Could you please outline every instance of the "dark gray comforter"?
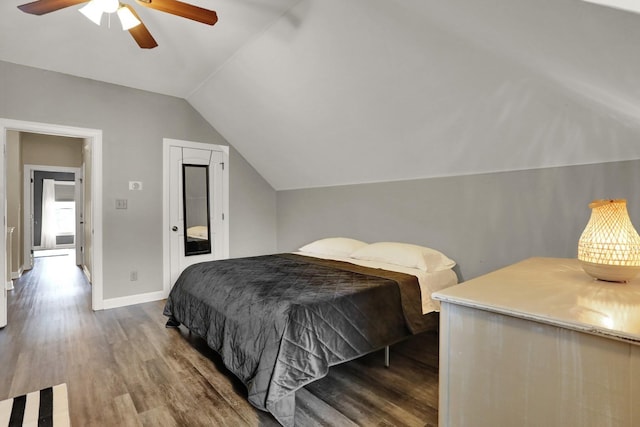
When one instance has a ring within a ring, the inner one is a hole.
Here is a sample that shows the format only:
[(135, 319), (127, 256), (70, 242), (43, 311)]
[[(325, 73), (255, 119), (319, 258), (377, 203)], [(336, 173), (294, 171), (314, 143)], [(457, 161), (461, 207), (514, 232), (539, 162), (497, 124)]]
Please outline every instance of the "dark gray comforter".
[(415, 276), (356, 266), (352, 264), (288, 254), (281, 254), (216, 261), (189, 266), (178, 279), (169, 296), (163, 314), (172, 317), (206, 340), (208, 345), (220, 354), (225, 364), (247, 387), (249, 401), (259, 409), (271, 412), (282, 425), (294, 425), (295, 391), (307, 384), (326, 375), (330, 366), (353, 359), (398, 341), (410, 334), (420, 332), (424, 327), (420, 306), (420, 290)]

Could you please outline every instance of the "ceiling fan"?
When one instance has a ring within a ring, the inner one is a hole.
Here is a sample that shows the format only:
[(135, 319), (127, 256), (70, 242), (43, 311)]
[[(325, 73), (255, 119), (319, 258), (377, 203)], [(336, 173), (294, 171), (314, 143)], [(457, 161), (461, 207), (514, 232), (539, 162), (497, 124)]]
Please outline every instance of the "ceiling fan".
[[(124, 30), (128, 31), (141, 48), (150, 49), (156, 47), (157, 43), (132, 7), (117, 0), (38, 0), (18, 6), (23, 12), (36, 15), (42, 15), (82, 3), (88, 3), (79, 10), (96, 24), (100, 25), (101, 18), (103, 13), (117, 13)], [(218, 20), (216, 12), (176, 0), (135, 0), (139, 5), (213, 26)]]

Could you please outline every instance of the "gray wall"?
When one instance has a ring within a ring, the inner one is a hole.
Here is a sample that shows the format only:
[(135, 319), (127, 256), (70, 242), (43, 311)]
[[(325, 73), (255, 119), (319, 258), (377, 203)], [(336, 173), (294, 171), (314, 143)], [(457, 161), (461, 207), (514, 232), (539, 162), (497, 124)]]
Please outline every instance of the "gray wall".
[(275, 192), (272, 188), (252, 166), (247, 163), (244, 159), (232, 146), (230, 152), (230, 159), (231, 167), (229, 173), (232, 185), (230, 205), (232, 214), (230, 223), (231, 232), (230, 253), (231, 257), (238, 257), (272, 253), (276, 250), (276, 199)]
[[(0, 61), (0, 117), (12, 119), (103, 130), (103, 243), (104, 299), (162, 290), (162, 157), (163, 137), (225, 145), (229, 145), (185, 100)], [(276, 246), (275, 233), (275, 192), (235, 150), (231, 149), (230, 166), (230, 255), (235, 256), (273, 252)], [(128, 191), (128, 180), (144, 181), (144, 190), (134, 193)], [(128, 210), (114, 210), (117, 197), (129, 199)], [(129, 282), (129, 272), (132, 268), (138, 270), (138, 282)]]
[(601, 198), (627, 198), (631, 218), (636, 227), (640, 227), (640, 160), (612, 163), (408, 181), (277, 192), (278, 228), (278, 251), (291, 251), (314, 239), (330, 236), (347, 236), (369, 241), (403, 241), (432, 247), (441, 250), (459, 263), (456, 269), (461, 282), (531, 256), (576, 257), (578, 240), (590, 216), (589, 201)]

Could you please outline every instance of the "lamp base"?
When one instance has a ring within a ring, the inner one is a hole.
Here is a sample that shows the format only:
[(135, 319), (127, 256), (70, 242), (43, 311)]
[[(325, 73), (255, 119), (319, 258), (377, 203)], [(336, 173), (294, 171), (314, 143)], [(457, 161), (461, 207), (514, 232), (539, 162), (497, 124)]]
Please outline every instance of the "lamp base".
[(582, 267), (587, 274), (599, 280), (611, 282), (627, 282), (634, 278), (640, 271), (640, 266), (624, 266), (601, 264), (593, 263), (581, 260), (579, 260)]

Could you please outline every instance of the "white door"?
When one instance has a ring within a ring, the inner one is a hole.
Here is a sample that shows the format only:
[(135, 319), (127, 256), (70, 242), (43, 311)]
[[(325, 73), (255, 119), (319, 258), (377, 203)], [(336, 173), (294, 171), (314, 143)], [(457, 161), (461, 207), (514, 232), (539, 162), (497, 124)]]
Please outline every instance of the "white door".
[(210, 148), (194, 148), (190, 146), (169, 145), (168, 202), (170, 261), (170, 287), (174, 284), (181, 272), (191, 264), (225, 258), (228, 256), (227, 230), (225, 214), (226, 210), (225, 196), (226, 188), (225, 153), (209, 145)]

